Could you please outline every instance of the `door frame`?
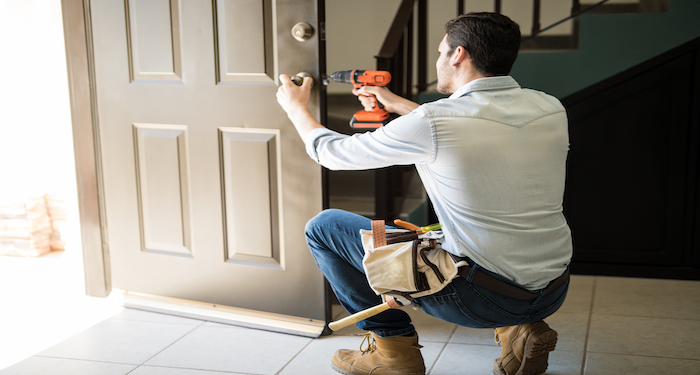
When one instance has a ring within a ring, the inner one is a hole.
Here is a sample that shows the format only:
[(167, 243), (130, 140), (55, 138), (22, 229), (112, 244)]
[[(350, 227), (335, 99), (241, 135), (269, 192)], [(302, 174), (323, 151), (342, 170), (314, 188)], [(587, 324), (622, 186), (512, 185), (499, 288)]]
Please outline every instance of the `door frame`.
[[(104, 195), (95, 71), (90, 0), (61, 0), (68, 75), (80, 223), (86, 295), (94, 297), (108, 297), (112, 291)], [(129, 292), (122, 292), (124, 306), (151, 311), (210, 321), (312, 337), (330, 333), (326, 325), (331, 319), (330, 300), (326, 298), (326, 320), (321, 321), (245, 309)], [(325, 0), (316, 0), (319, 38), (319, 74), (325, 75)], [(326, 91), (322, 86), (319, 101), (320, 115), (322, 123), (326, 121)], [(323, 209), (328, 207), (326, 170), (322, 172)]]

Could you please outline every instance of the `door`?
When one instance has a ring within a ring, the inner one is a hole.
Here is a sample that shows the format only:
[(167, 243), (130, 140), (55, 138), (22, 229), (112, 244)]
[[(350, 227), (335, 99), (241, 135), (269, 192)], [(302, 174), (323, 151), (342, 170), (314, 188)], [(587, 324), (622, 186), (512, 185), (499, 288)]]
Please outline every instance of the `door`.
[[(320, 167), (307, 157), (302, 141), (275, 100), (279, 73), (307, 72), (317, 78), (321, 75), (318, 32), (312, 32), (307, 40), (296, 40), (290, 32), (296, 23), (305, 22), (315, 29), (318, 21), (316, 0), (129, 0), (123, 1), (91, 0), (90, 11), (94, 52), (97, 124), (102, 178), (103, 221), (112, 287), (143, 298), (142, 307), (169, 310), (152, 304), (156, 300), (235, 312), (242, 316), (260, 314), (295, 323), (325, 321), (324, 281), (305, 245), (304, 224), (322, 208)], [(311, 110), (319, 116), (319, 88), (315, 84)]]

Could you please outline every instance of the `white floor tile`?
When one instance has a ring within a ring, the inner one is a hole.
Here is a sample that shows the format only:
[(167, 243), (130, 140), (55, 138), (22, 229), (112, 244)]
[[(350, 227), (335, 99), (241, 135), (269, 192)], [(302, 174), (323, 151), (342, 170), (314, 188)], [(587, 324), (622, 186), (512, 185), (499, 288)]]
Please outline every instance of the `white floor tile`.
[(700, 320), (700, 281), (672, 280), (608, 277), (598, 277), (593, 308), (593, 313), (598, 314), (625, 315), (683, 319)]
[(449, 343), (440, 356), (429, 374), (434, 375), (476, 375), (491, 374), (493, 361), (499, 356), (500, 348), (492, 346), (457, 344)]
[(455, 332), (450, 341), (450, 343), (466, 344), (483, 345), (498, 346), (494, 339), (494, 329), (480, 329), (464, 327), (457, 327)]
[[(545, 374), (554, 375), (580, 375), (582, 372), (583, 360), (584, 352), (560, 350), (559, 348), (549, 354), (548, 364), (549, 363), (548, 369)], [(614, 372), (609, 374), (615, 374)]]
[(307, 346), (312, 339), (303, 337), (237, 327), (224, 327), (200, 326), (186, 336), (169, 347), (147, 362), (147, 365), (176, 367), (181, 368), (229, 372), (263, 374), (275, 374), (279, 371), (300, 352)]
[(557, 349), (562, 350), (579, 351), (583, 352), (585, 349), (585, 345), (589, 319), (589, 314), (585, 313), (581, 314), (577, 313), (557, 312), (544, 320), (548, 325), (558, 333)]
[(675, 358), (700, 360), (700, 338), (698, 334), (700, 330), (700, 320), (690, 320), (638, 317), (594, 314), (592, 317), (587, 350), (594, 353), (623, 354), (642, 356)]
[(598, 279), (594, 276), (571, 275), (569, 287), (565, 301), (558, 311), (559, 312), (585, 313), (590, 312), (594, 288)]
[(70, 359), (34, 356), (0, 371), (0, 375), (45, 375), (49, 374), (54, 375), (93, 375), (97, 374), (104, 375), (127, 375), (137, 366), (122, 364)]
[(55, 346), (44, 351), (40, 355), (54, 357), (93, 360), (118, 363), (135, 364), (140, 365), (197, 327), (196, 326), (175, 324), (118, 320), (111, 319), (102, 322), (79, 334)]
[(670, 358), (644, 357), (639, 356), (621, 355), (597, 353), (589, 353), (587, 357), (585, 375), (606, 375), (610, 374), (623, 375), (648, 375), (671, 374), (698, 374), (699, 361)]

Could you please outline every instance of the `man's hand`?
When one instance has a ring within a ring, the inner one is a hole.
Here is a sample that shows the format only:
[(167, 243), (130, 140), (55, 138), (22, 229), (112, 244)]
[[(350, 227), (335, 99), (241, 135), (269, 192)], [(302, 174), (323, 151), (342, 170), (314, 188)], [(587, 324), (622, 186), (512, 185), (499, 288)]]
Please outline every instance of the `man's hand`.
[(298, 86), (292, 82), (289, 76), (285, 74), (281, 74), (279, 78), (282, 84), (278, 89), (276, 96), (278, 102), (291, 120), (293, 121), (293, 116), (297, 116), (299, 112), (308, 111), (308, 106), (310, 99), (310, 95), (312, 84), (312, 78), (308, 77), (304, 77), (302, 85)]
[(357, 95), (365, 110), (370, 111), (377, 105), (373, 97), (365, 96), (362, 94), (371, 94), (375, 95), (378, 101), (382, 103), (387, 111), (392, 113), (396, 113), (400, 115), (404, 115), (409, 113), (420, 105), (395, 94), (385, 87), (375, 86), (364, 86), (358, 89), (353, 89), (353, 94)]
[(308, 105), (310, 101), (311, 89), (313, 80), (309, 77), (305, 77), (301, 86), (296, 86), (287, 74), (281, 74), (279, 78), (282, 84), (278, 89), (276, 96), (278, 102), (294, 125), (299, 134), (303, 140), (310, 131), (316, 128), (323, 128), (310, 113), (308, 109)]

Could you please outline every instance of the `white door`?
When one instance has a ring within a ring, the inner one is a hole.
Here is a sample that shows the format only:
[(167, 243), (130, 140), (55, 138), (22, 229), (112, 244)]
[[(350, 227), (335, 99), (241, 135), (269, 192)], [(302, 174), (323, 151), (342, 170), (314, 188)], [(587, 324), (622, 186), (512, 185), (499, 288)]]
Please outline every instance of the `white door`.
[[(318, 29), (305, 42), (292, 38), (292, 26), (302, 21), (317, 29), (317, 0), (94, 0), (90, 1), (95, 62), (95, 76), (106, 238), (112, 287), (143, 298), (145, 308), (168, 310), (151, 301), (176, 301), (183, 305), (217, 309), (245, 316), (259, 311), (292, 324), (307, 322), (321, 328), (326, 317), (323, 279), (307, 249), (304, 237), (304, 223), (321, 210), (321, 168), (307, 157), (301, 140), (275, 99), (279, 73), (308, 72), (318, 80), (320, 72)], [(319, 85), (315, 85), (312, 112), (319, 116)], [(296, 331), (288, 326), (279, 330)]]

